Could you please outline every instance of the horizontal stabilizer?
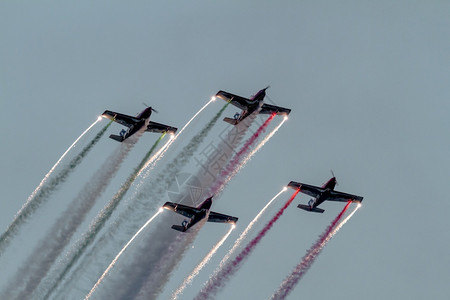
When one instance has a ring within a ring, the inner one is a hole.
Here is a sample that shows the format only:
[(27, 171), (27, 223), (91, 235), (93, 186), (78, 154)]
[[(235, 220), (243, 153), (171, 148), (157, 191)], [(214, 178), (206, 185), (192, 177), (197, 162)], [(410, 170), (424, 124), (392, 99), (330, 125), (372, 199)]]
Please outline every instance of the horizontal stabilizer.
[(239, 122), (235, 119), (226, 117), (222, 120), (232, 125), (235, 125)]
[(172, 225), (172, 226), (171, 228), (181, 232), (185, 232), (186, 231), (186, 227), (179, 225)]
[(299, 204), (297, 207), (304, 210), (312, 212), (321, 213), (322, 213), (326, 210), (318, 208), (317, 207), (313, 208), (312, 208), (308, 205)]
[(122, 142), (124, 139), (122, 136), (110, 134), (112, 135), (108, 136), (112, 139), (113, 139), (119, 142)]

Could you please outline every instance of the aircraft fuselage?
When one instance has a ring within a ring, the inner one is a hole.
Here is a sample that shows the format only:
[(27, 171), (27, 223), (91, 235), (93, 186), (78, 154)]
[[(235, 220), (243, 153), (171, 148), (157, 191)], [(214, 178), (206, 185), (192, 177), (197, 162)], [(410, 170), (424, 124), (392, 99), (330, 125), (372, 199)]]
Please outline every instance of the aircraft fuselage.
[(149, 120), (152, 112), (152, 108), (148, 107), (141, 112), (135, 118), (140, 120), (134, 125), (129, 128), (123, 136), (123, 140), (124, 140), (135, 134), (137, 132), (144, 126), (148, 125)]
[(313, 199), (314, 201), (312, 207), (313, 208), (317, 207), (329, 198), (331, 191), (333, 191), (336, 185), (336, 179), (337, 178), (333, 177), (325, 183), (322, 187), (323, 188), (327, 190), (318, 197)]
[(208, 212), (210, 209), (212, 205), (212, 197), (210, 197), (203, 202), (197, 207), (200, 211), (199, 213), (193, 216), (188, 224), (187, 223), (186, 230), (188, 229), (206, 217)]
[(241, 120), (242, 120), (255, 111), (260, 108), (264, 104), (264, 100), (266, 93), (267, 92), (265, 92), (268, 87), (265, 88), (257, 92), (254, 96), (249, 99), (249, 101), (246, 101), (248, 105), (248, 109), (242, 112), (240, 119)]

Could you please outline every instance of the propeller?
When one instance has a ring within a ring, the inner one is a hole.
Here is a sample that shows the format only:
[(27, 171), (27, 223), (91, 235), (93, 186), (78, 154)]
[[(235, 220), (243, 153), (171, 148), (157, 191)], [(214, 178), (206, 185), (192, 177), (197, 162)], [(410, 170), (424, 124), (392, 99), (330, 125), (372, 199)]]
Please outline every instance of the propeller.
[(338, 185), (339, 187), (338, 181), (337, 183), (336, 177), (333, 171), (334, 170), (330, 170), (332, 175), (335, 179), (337, 187)]
[(143, 105), (147, 107), (150, 107), (153, 112), (158, 113), (158, 111), (154, 109), (144, 102), (142, 102)]

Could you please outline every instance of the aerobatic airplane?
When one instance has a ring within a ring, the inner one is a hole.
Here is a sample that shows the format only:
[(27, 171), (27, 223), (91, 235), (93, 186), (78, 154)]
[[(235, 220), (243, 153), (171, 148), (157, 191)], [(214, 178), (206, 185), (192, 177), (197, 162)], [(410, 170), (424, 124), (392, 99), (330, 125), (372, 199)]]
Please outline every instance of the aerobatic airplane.
[(200, 204), (197, 208), (175, 203), (170, 202), (166, 202), (163, 206), (163, 208), (173, 211), (186, 217), (191, 220), (184, 220), (181, 225), (172, 225), (171, 229), (172, 228), (179, 231), (184, 232), (206, 217), (208, 217), (207, 222), (229, 223), (234, 224), (238, 221), (238, 218), (231, 216), (218, 213), (211, 211), (210, 210), (212, 203), (212, 196)]
[(260, 108), (259, 114), (268, 114), (275, 113), (278, 115), (289, 115), (291, 109), (276, 106), (264, 103), (264, 99), (266, 94), (265, 90), (270, 87), (269, 86), (257, 92), (254, 96), (249, 99), (220, 90), (215, 96), (229, 102), (243, 111), (240, 114), (238, 113), (235, 114), (234, 118), (230, 118), (226, 117), (223, 120), (233, 125), (236, 125), (248, 116), (255, 111)]
[(108, 137), (117, 141), (122, 142), (140, 130), (143, 126), (147, 127), (146, 131), (151, 132), (157, 132), (161, 133), (165, 132), (170, 133), (175, 133), (177, 130), (177, 128), (162, 124), (150, 121), (150, 116), (153, 111), (157, 111), (150, 107), (148, 107), (145, 109), (135, 117), (130, 116), (123, 114), (107, 110), (101, 115), (106, 118), (128, 127), (128, 130), (123, 129), (117, 136), (112, 134)]
[(308, 205), (299, 204), (298, 208), (305, 210), (319, 213), (323, 213), (325, 209), (321, 209), (317, 207), (325, 201), (333, 201), (346, 202), (351, 201), (355, 203), (359, 203), (363, 201), (363, 197), (355, 195), (345, 193), (334, 190), (337, 182), (335, 175), (329, 180), (321, 187), (310, 185), (292, 181), (287, 186), (310, 196), (314, 198), (309, 200)]

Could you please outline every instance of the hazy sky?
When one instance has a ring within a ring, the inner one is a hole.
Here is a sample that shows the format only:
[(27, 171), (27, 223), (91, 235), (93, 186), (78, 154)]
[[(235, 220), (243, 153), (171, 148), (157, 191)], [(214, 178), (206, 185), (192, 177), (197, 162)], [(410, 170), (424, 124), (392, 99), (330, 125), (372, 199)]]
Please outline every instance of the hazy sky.
[[(240, 217), (238, 229), (242, 230), (266, 202), (291, 180), (320, 185), (330, 177), (332, 168), (340, 184), (336, 189), (364, 196), (363, 206), (327, 246), (312, 268), (291, 294), (289, 299), (446, 299), (450, 297), (449, 215), (450, 205), (447, 186), (450, 175), (450, 86), (450, 4), (444, 1), (228, 1), (220, 3), (208, 1), (136, 1), (132, 3), (117, 1), (1, 1), (0, 6), (0, 117), (3, 145), (0, 149), (0, 186), (3, 193), (0, 214), (0, 228), (5, 228), (43, 177), (69, 145), (106, 109), (135, 114), (144, 108), (143, 101), (160, 111), (152, 120), (180, 127), (214, 94), (221, 89), (248, 97), (269, 84), (268, 96), (279, 105), (292, 108), (289, 120), (226, 189), (214, 210)], [(297, 203), (306, 203), (309, 198), (303, 195), (297, 198), (218, 298), (268, 298), (342, 207), (339, 203), (323, 203), (324, 215), (309, 214), (296, 208)], [(61, 213), (63, 204), (72, 199), (116, 144), (105, 137), (90, 155), (89, 160), (39, 214), (9, 253), (8, 262), (0, 260), (11, 273), (21, 264), (28, 249), (37, 242), (41, 224), (48, 224)], [(204, 226), (191, 250), (180, 264), (173, 279), (168, 283), (162, 299), (191, 271), (192, 267), (228, 229), (223, 227)], [(156, 139), (157, 135), (145, 134), (135, 147), (101, 202), (106, 202)], [(186, 299), (194, 296), (231, 243), (231, 239), (185, 293)], [(197, 122), (204, 124), (223, 105), (215, 103)], [(275, 203), (272, 213), (289, 197), (287, 193)], [(119, 125), (111, 127), (108, 134), (120, 131)], [(225, 114), (233, 115), (236, 109), (228, 108)], [(3, 274), (0, 288), (6, 284)]]

